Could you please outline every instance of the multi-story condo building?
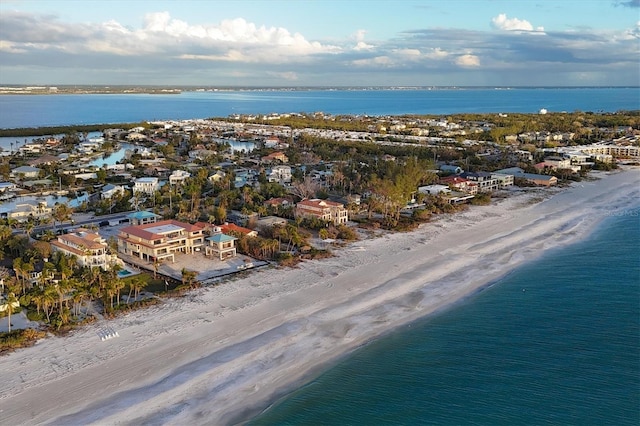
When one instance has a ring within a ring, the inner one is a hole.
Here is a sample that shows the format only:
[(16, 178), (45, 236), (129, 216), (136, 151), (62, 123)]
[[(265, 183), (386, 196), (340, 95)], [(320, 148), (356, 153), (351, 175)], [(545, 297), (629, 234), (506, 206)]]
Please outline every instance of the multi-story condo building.
[(295, 215), (297, 217), (317, 218), (325, 221), (334, 223), (335, 225), (346, 224), (348, 220), (348, 213), (343, 204), (331, 201), (318, 199), (305, 199), (296, 204)]
[(500, 189), (500, 181), (487, 172), (465, 172), (460, 176), (471, 181), (475, 182), (478, 186), (478, 192), (482, 193), (487, 192), (491, 192)]
[(492, 173), (491, 176), (492, 178), (497, 180), (499, 189), (506, 189), (514, 186), (514, 177), (513, 175)]
[(168, 259), (175, 261), (174, 253), (184, 253), (188, 254), (201, 251), (204, 246), (204, 236), (203, 227), (173, 220), (164, 220), (153, 223), (124, 227), (118, 235), (118, 252), (128, 256), (136, 257), (145, 261)]

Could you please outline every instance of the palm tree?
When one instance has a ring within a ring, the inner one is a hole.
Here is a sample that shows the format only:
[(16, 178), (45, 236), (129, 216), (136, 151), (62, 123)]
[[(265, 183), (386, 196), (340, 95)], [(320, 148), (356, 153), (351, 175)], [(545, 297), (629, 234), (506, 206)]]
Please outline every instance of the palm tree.
[(43, 305), (44, 291), (44, 287), (37, 287), (30, 292), (30, 297), (32, 302), (36, 304), (37, 313), (40, 314), (40, 311)]
[(79, 285), (76, 286), (72, 294), (73, 306), (74, 315), (77, 317), (80, 313), (80, 309), (82, 306), (84, 299), (89, 293), (86, 287), (78, 283)]
[(140, 277), (136, 277), (136, 279), (134, 285), (135, 298), (137, 299), (139, 296), (141, 291), (149, 285), (148, 281), (144, 280)]
[(15, 306), (13, 306), (17, 303), (19, 307), (19, 302), (14, 293), (12, 292), (10, 293), (9, 293), (5, 301), (7, 308), (6, 308), (8, 319), (8, 331), (11, 332), (11, 315), (13, 314)]
[(22, 289), (22, 295), (25, 291), (25, 280), (27, 276), (27, 271), (29, 268), (33, 269), (33, 266), (23, 261), (22, 258), (19, 257), (13, 260), (13, 268), (17, 277), (19, 278)]
[(194, 286), (197, 282), (196, 278), (198, 273), (194, 271), (190, 271), (185, 268), (183, 268), (181, 272), (182, 276), (182, 281), (183, 285), (189, 285), (190, 287)]
[(33, 218), (29, 218), (29, 220), (25, 223), (24, 228), (25, 233), (29, 239), (30, 240), (31, 239), (31, 235), (35, 227), (35, 222), (31, 219)]
[(154, 278), (155, 279), (157, 279), (157, 275), (159, 268), (162, 263), (162, 260), (157, 258), (154, 258), (153, 260)]
[(62, 312), (64, 308), (63, 304), (64, 300), (64, 297), (69, 290), (71, 289), (71, 285), (69, 281), (70, 280), (61, 280), (54, 286), (58, 295), (59, 306), (59, 310), (60, 314)]
[(57, 291), (54, 285), (50, 285), (45, 287), (42, 297), (42, 306), (46, 316), (48, 322), (50, 322), (51, 316), (55, 308), (57, 297)]
[[(113, 299), (116, 293), (116, 285), (115, 280), (110, 279), (109, 278), (105, 284), (105, 294), (109, 299), (109, 306), (112, 310), (113, 308)], [(105, 313), (107, 309), (107, 306), (105, 303)]]
[(5, 286), (5, 280), (8, 280), (10, 276), (11, 276), (9, 271), (8, 268), (4, 267), (5, 266), (0, 266), (0, 282), (1, 292), (4, 292)]

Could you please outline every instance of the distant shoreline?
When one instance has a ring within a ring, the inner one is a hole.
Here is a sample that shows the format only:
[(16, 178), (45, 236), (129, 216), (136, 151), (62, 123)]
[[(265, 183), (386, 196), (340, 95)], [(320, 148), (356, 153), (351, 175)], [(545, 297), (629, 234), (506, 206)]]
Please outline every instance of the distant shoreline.
[(415, 90), (493, 90), (554, 89), (640, 89), (640, 86), (167, 86), (145, 85), (39, 85), (0, 85), (0, 95), (45, 95), (78, 94), (157, 94), (161, 95), (176, 94), (187, 92), (231, 92), (274, 91), (392, 91)]

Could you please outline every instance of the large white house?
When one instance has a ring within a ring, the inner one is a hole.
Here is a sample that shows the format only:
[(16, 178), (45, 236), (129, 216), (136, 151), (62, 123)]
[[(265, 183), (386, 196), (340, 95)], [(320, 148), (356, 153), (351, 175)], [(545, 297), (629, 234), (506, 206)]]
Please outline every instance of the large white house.
[(133, 193), (142, 193), (150, 195), (153, 195), (156, 191), (160, 189), (159, 179), (156, 177), (142, 177), (135, 180), (133, 189)]
[(99, 234), (80, 227), (73, 232), (57, 236), (57, 240), (51, 242), (52, 250), (75, 256), (76, 261), (80, 266), (93, 267), (98, 267), (104, 270), (107, 270), (118, 261), (117, 256), (108, 254), (108, 246), (105, 240)]
[(276, 182), (281, 184), (290, 183), (292, 179), (292, 173), (290, 165), (277, 165), (272, 167), (271, 167), (270, 171), (267, 177), (269, 182)]
[(169, 183), (172, 185), (176, 185), (181, 183), (191, 176), (191, 173), (188, 172), (184, 170), (174, 170), (169, 177)]

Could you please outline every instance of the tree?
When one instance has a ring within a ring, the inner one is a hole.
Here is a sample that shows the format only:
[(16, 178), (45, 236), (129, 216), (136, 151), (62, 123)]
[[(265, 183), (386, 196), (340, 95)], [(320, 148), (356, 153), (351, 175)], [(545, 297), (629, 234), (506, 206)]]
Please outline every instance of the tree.
[(9, 279), (10, 275), (9, 269), (3, 266), (0, 266), (0, 280), (1, 292), (4, 292), (5, 285), (5, 281)]
[(316, 181), (312, 180), (310, 176), (306, 176), (303, 181), (292, 184), (290, 191), (293, 195), (301, 199), (313, 198), (320, 189), (320, 185)]
[(43, 241), (36, 241), (32, 244), (34, 248), (42, 258), (43, 260), (48, 261), (48, 260), (51, 255), (52, 250), (51, 245), (49, 242)]
[(154, 258), (153, 259), (154, 278), (155, 279), (157, 279), (157, 275), (159, 268), (162, 263), (162, 259)]
[(29, 262), (25, 262), (19, 257), (13, 260), (13, 268), (15, 272), (17, 277), (19, 277), (22, 290), (22, 294), (24, 294), (26, 289), (26, 280), (29, 276), (29, 274), (34, 268), (33, 264)]
[(182, 276), (182, 284), (184, 285), (188, 285), (191, 287), (195, 286), (197, 282), (196, 277), (197, 279), (197, 272), (188, 270), (184, 267), (181, 272)]
[(52, 213), (52, 216), (54, 220), (54, 229), (56, 229), (56, 222), (62, 223), (70, 219), (74, 211), (65, 203), (59, 203), (54, 206)]
[(57, 289), (53, 286), (46, 286), (42, 295), (41, 303), (47, 319), (47, 322), (50, 322), (51, 318), (51, 314), (53, 313), (57, 299)]
[(24, 224), (24, 227), (25, 233), (30, 240), (31, 236), (31, 235), (35, 227), (35, 223), (31, 217), (30, 217), (28, 221)]
[(18, 300), (13, 292), (9, 293), (5, 301), (7, 308), (6, 308), (8, 320), (8, 331), (11, 332), (11, 316), (14, 312), (15, 306), (13, 305), (17, 304), (19, 305), (19, 304)]

